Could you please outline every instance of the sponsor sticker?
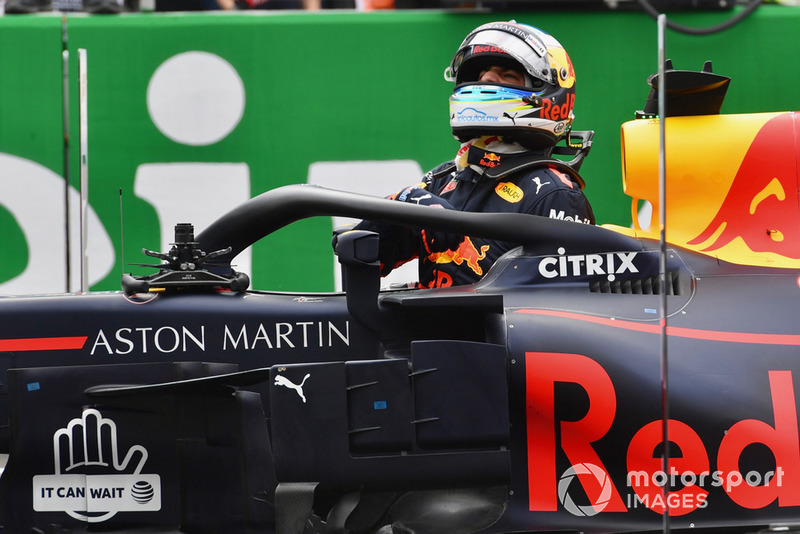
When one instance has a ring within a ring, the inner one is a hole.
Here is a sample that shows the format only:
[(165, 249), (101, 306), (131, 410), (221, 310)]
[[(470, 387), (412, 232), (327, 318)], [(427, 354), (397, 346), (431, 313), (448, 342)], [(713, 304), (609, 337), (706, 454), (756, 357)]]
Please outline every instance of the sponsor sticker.
[[(711, 505), (724, 494), (725, 500), (750, 511), (768, 507), (785, 508), (800, 506), (800, 441), (792, 372), (787, 370), (767, 370), (772, 411), (767, 420), (744, 419), (731, 425), (719, 439), (709, 442), (687, 423), (673, 419), (666, 420), (669, 439), (681, 453), (670, 457), (668, 471), (657, 451), (663, 440), (664, 421), (653, 420), (635, 431), (628, 441), (624, 456), (626, 477), (613, 480), (605, 465), (609, 460), (593, 445), (610, 433), (615, 424), (619, 400), (611, 376), (598, 362), (582, 354), (539, 352), (526, 352), (528, 464), (537, 468), (528, 471), (529, 509), (536, 512), (564, 510), (575, 516), (591, 516), (602, 513), (627, 512), (641, 507), (661, 515), (668, 509), (671, 516), (683, 516)], [(559, 420), (555, 387), (556, 383), (572, 383), (582, 388), (588, 399), (588, 410), (580, 420)], [(766, 449), (775, 463), (746, 471), (740, 470), (748, 450), (754, 443)], [(560, 474), (557, 468), (557, 457), (563, 454), (571, 465)]]
[(499, 196), (508, 202), (515, 203), (521, 201), (524, 196), (522, 189), (515, 184), (510, 182), (503, 182), (496, 185), (495, 191)]
[[(98, 523), (108, 520), (119, 512), (142, 512), (159, 511), (161, 507), (161, 482), (159, 474), (147, 474), (142, 472), (148, 456), (147, 450), (142, 445), (133, 445), (126, 451), (120, 451), (116, 424), (112, 419), (104, 417), (98, 410), (91, 408), (83, 411), (82, 416), (72, 420), (63, 428), (56, 431), (53, 437), (54, 457), (54, 474), (34, 475), (32, 482), (33, 492), (33, 507), (36, 512), (63, 512), (76, 519), (90, 523)], [(89, 475), (74, 472), (90, 467), (96, 474)], [(86, 443), (96, 443), (97, 447), (86, 447)]]

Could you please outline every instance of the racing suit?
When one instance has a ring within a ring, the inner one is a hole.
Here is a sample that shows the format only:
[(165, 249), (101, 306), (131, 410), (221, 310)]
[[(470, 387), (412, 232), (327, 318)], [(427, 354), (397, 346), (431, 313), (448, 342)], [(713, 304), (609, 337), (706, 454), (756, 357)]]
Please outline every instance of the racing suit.
[[(426, 174), (418, 187), (426, 192), (445, 207), (462, 211), (526, 213), (590, 224), (596, 223), (591, 206), (581, 190), (582, 181), (578, 175), (561, 162), (528, 151), (519, 153), (499, 153), (472, 146), (465, 146), (466, 166), (457, 165), (458, 159), (441, 164)], [(484, 276), (492, 264), (503, 254), (519, 244), (466, 236), (451, 250), (431, 252), (420, 233), (390, 225), (363, 220), (356, 229), (376, 231), (380, 236), (381, 275), (386, 276), (393, 268), (419, 256), (419, 287), (431, 288), (474, 283)], [(399, 201), (409, 190), (390, 197)]]

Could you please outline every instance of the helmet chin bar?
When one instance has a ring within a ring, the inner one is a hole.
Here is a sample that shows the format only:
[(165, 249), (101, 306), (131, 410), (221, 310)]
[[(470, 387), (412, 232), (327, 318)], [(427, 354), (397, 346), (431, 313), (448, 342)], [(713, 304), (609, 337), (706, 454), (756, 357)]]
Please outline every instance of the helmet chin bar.
[(462, 142), (477, 137), (488, 135), (497, 135), (515, 141), (529, 149), (545, 150), (551, 148), (569, 130), (572, 120), (571, 101), (557, 106), (544, 95), (519, 86), (493, 83), (460, 84), (450, 98), (450, 121), (453, 134)]
[(538, 130), (499, 130), (494, 131), (477, 129), (454, 129), (454, 136), (461, 142), (465, 142), (478, 137), (495, 135), (502, 136), (505, 141), (515, 142), (530, 150), (534, 150), (541, 151), (542, 155), (549, 155), (556, 144), (559, 141), (560, 137), (546, 131)]

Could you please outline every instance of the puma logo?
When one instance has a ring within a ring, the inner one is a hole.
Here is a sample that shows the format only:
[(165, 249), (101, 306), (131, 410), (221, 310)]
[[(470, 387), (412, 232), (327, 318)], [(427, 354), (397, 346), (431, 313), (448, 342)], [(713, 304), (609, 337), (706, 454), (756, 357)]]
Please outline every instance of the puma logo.
[(507, 118), (511, 119), (513, 125), (516, 125), (515, 119), (518, 114), (519, 113), (515, 113), (513, 116), (508, 114), (509, 113), (505, 112), (503, 113), (503, 117), (507, 117)]
[(277, 386), (282, 386), (291, 389), (295, 390), (305, 404), (306, 402), (306, 398), (303, 392), (303, 386), (305, 382), (310, 376), (310, 374), (306, 374), (303, 379), (299, 385), (293, 383), (289, 379), (282, 375), (276, 375), (274, 384)]
[(426, 200), (431, 198), (433, 197), (429, 194), (428, 194), (415, 198), (410, 199), (418, 204), (420, 204), (421, 199), (422, 200)]
[(545, 185), (551, 184), (550, 183), (550, 181), (542, 183), (539, 177), (538, 176), (533, 178), (534, 183), (537, 185), (536, 194), (538, 194), (540, 189)]

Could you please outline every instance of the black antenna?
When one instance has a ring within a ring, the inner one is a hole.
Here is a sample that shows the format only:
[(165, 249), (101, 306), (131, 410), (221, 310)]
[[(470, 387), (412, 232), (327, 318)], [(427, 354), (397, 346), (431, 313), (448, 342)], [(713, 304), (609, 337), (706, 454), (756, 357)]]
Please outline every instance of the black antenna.
[(119, 188), (120, 222), (121, 261), (121, 265), (122, 275), (126, 274), (125, 273), (125, 264), (124, 255), (125, 251), (124, 240), (124, 228), (123, 205), (123, 192), (122, 188)]
[(70, 261), (70, 226), (71, 228), (69, 201), (70, 185), (69, 158), (70, 143), (69, 122), (69, 56), (67, 32), (67, 17), (65, 13), (62, 17), (62, 112), (63, 147), (64, 198), (65, 220), (64, 228), (65, 230), (65, 275), (66, 280), (65, 287), (65, 292), (70, 292), (70, 280), (71, 276)]

